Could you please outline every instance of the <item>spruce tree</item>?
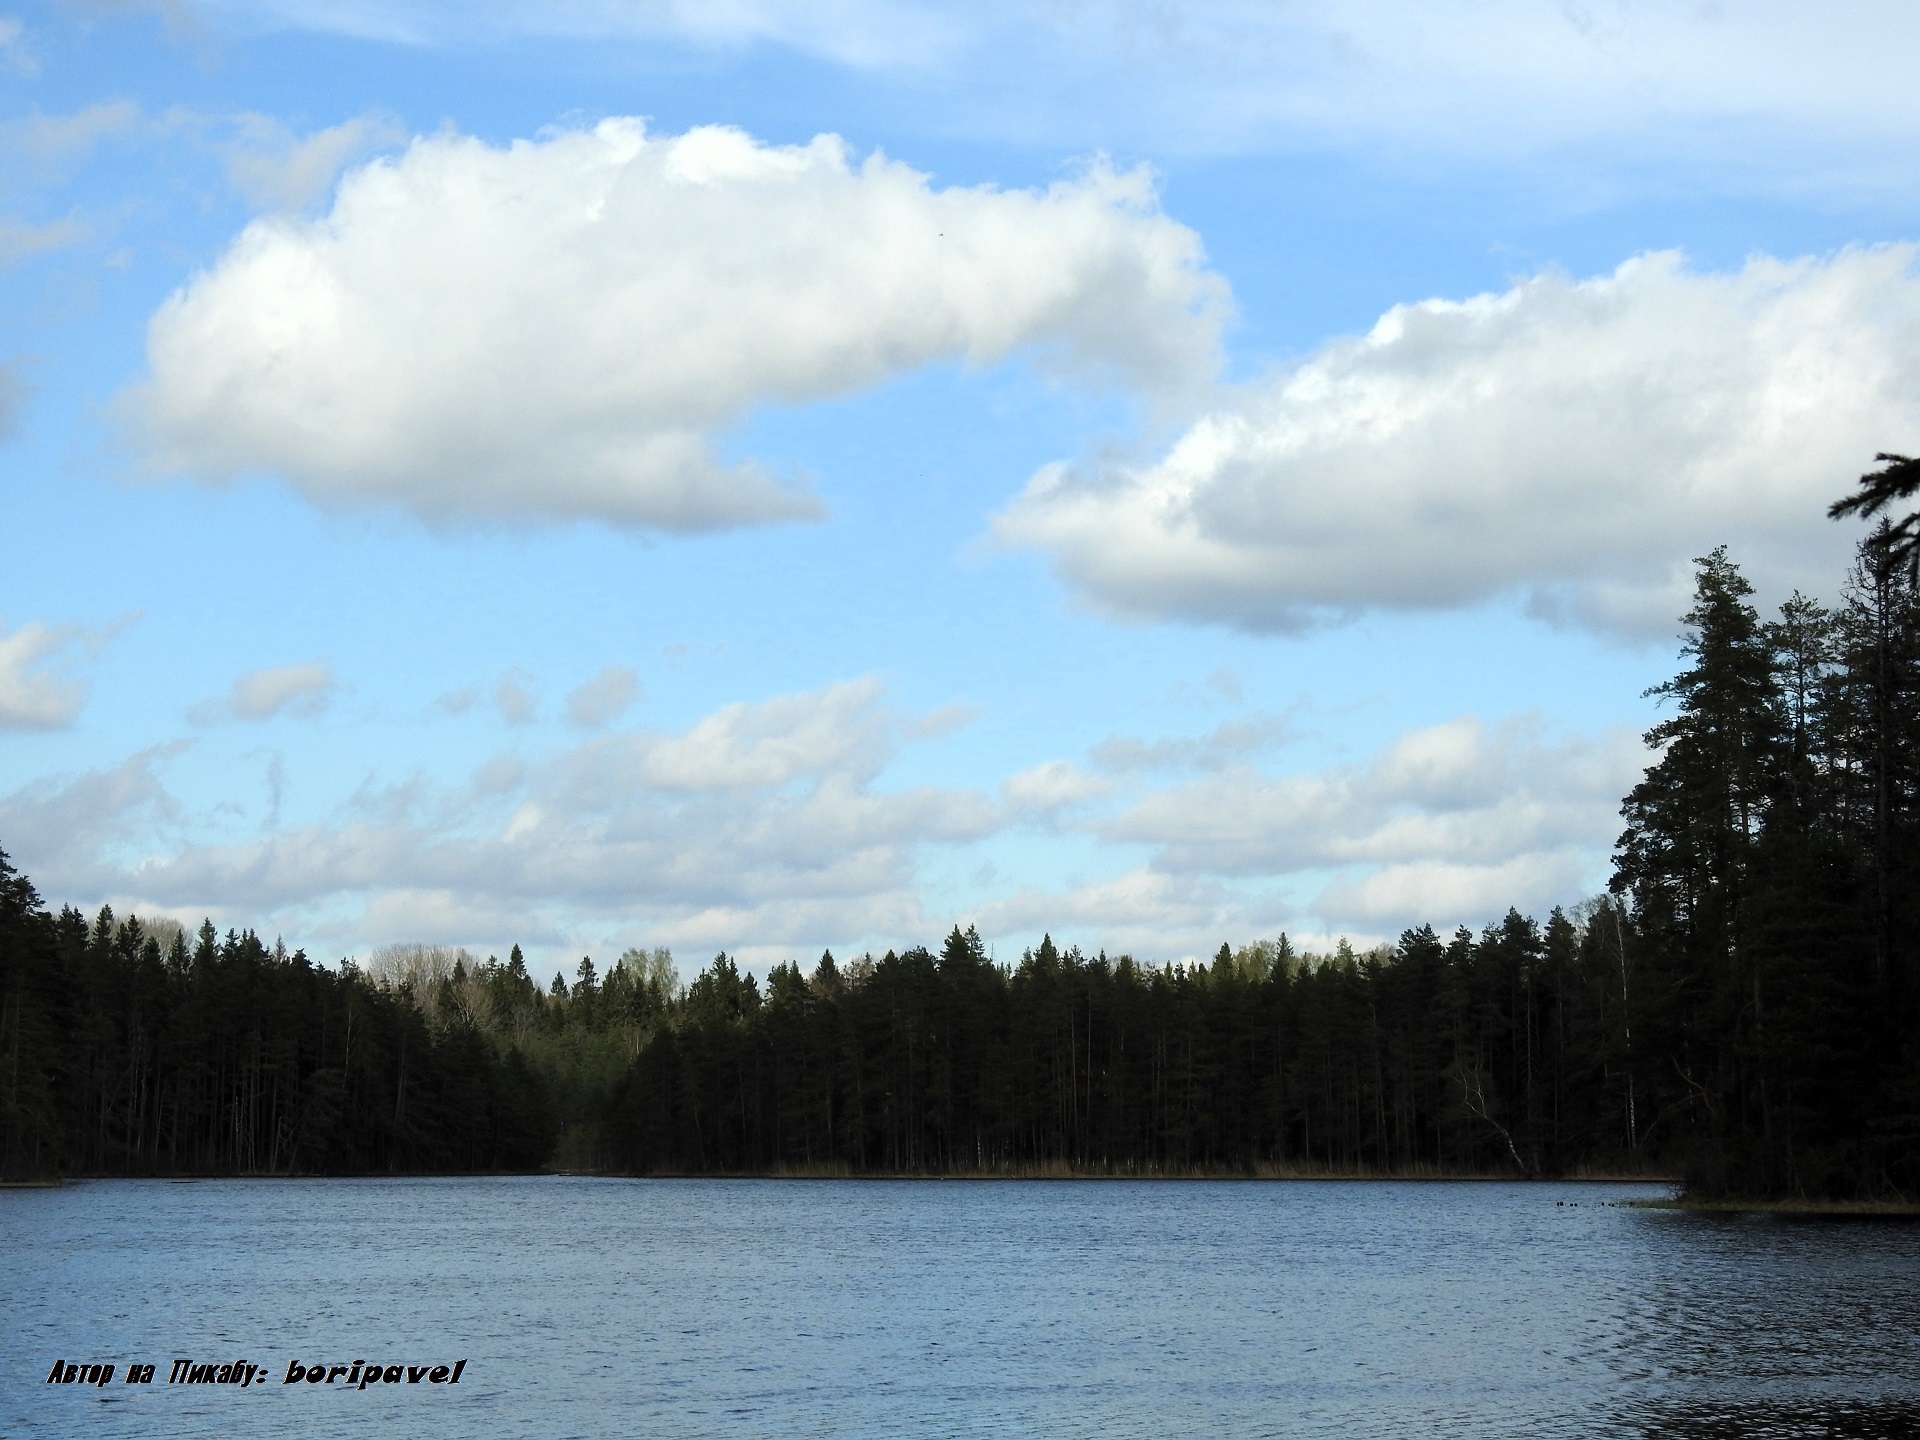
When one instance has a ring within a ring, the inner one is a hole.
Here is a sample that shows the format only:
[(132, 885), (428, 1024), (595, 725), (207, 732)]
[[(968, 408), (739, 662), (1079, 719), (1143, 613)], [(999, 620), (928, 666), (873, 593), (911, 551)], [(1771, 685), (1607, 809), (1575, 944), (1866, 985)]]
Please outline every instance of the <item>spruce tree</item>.
[(1760, 975), (1745, 947), (1756, 854), (1768, 817), (1781, 795), (1785, 708), (1768, 636), (1748, 599), (1753, 590), (1722, 547), (1696, 561), (1696, 586), (1682, 650), (1688, 668), (1646, 693), (1673, 702), (1675, 712), (1645, 733), (1647, 744), (1661, 754), (1621, 807), (1628, 824), (1617, 845), (1613, 889), (1630, 896), (1642, 936), (1671, 996), (1670, 1029), (1675, 1071), (1686, 1088), (1679, 1100), (1696, 1140), (1689, 1179), (1695, 1189), (1712, 1192), (1734, 1183), (1727, 1146), (1733, 1134), (1756, 1122), (1765, 1130), (1768, 1098), (1743, 1060), (1764, 1007)]

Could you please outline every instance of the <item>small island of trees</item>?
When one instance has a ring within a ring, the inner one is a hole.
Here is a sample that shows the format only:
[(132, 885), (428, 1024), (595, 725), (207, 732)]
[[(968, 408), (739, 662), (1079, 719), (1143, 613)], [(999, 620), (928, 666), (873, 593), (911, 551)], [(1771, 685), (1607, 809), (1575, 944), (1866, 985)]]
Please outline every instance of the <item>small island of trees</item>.
[[(1609, 892), (1537, 921), (1512, 910), (1479, 932), (1408, 929), (1394, 946), (1307, 954), (1286, 939), (1222, 947), (1206, 964), (1158, 965), (1042, 943), (1005, 965), (957, 926), (940, 945), (772, 967), (763, 984), (722, 953), (682, 987), (667, 952), (630, 950), (601, 973), (589, 958), (542, 988), (514, 946), (506, 960), (407, 946), (328, 969), (253, 934), (48, 909), (0, 854), (0, 1176), (445, 1173), (573, 1168), (643, 1174), (1674, 1175), (1694, 1197), (1920, 1198), (1920, 613), (1911, 516), (1864, 541), (1835, 610), (1795, 594), (1768, 620), (1724, 548), (1700, 559), (1678, 675), (1655, 691), (1668, 708), (1647, 738), (1657, 757), (1628, 797)], [(1874, 514), (1920, 488), (1916, 462), (1890, 456), (1836, 512)]]

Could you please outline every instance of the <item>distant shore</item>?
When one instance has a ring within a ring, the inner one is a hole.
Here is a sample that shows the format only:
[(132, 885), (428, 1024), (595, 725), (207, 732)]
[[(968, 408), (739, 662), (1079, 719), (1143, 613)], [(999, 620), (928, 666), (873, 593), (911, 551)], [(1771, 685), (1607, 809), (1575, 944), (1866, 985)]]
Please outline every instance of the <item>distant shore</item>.
[(631, 1172), (585, 1168), (560, 1170), (553, 1173), (604, 1178), (837, 1180), (892, 1181), (1203, 1181), (1326, 1182), (1567, 1183), (1678, 1184), (1676, 1177), (1663, 1174), (1586, 1173), (1549, 1177), (1522, 1177), (1510, 1171), (1474, 1172), (1433, 1169), (1375, 1170), (1291, 1166), (1142, 1168), (1079, 1166), (1052, 1163), (971, 1170), (931, 1171), (859, 1171), (836, 1167), (794, 1167), (748, 1172), (672, 1171)]
[[(527, 1171), (446, 1172), (391, 1172), (327, 1174), (272, 1172), (138, 1175), (76, 1174), (54, 1178), (0, 1181), (0, 1189), (51, 1188), (96, 1180), (145, 1179), (180, 1183), (226, 1180), (399, 1179), (555, 1177), (617, 1179), (869, 1181), (905, 1182), (1114, 1181), (1473, 1183), (1584, 1183), (1677, 1185), (1676, 1177), (1662, 1174), (1585, 1173), (1547, 1177), (1523, 1177), (1511, 1172), (1476, 1172), (1417, 1169), (1393, 1171), (1296, 1166), (1140, 1168), (1077, 1166), (1052, 1163), (971, 1170), (937, 1171), (862, 1171), (833, 1166), (797, 1167), (738, 1172), (665, 1170), (634, 1172), (608, 1168), (568, 1167)], [(1662, 1205), (1679, 1202), (1635, 1201), (1639, 1204)]]

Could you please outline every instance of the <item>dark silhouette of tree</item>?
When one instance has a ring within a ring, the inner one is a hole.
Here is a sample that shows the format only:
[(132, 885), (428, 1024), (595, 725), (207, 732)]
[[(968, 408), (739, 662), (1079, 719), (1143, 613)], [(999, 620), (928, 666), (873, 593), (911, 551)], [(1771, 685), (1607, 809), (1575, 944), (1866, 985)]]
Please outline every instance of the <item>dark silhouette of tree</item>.
[[(1856, 492), (1831, 504), (1827, 512), (1830, 519), (1839, 519), (1853, 514), (1870, 519), (1920, 492), (1920, 459), (1883, 452), (1874, 457), (1884, 468), (1861, 475)], [(1867, 542), (1892, 564), (1913, 574), (1920, 565), (1920, 509), (1895, 521), (1887, 515)]]

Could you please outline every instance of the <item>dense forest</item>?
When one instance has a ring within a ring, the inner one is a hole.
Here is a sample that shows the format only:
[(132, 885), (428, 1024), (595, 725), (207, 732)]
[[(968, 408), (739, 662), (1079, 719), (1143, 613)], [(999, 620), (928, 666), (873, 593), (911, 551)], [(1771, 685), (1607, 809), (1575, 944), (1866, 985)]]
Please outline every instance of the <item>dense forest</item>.
[(957, 927), (940, 946), (773, 968), (762, 983), (723, 953), (683, 987), (666, 951), (629, 951), (600, 974), (590, 958), (543, 988), (522, 962), (407, 946), (328, 969), (253, 935), (48, 910), (0, 855), (0, 1174), (369, 1173), (587, 1168), (636, 1172), (1676, 1174), (1697, 1194), (1915, 1197), (1920, 1188), (1920, 609), (1909, 537), (1885, 524), (1861, 550), (1835, 610), (1796, 595), (1767, 620), (1724, 549), (1700, 560), (1678, 676), (1660, 687), (1651, 766), (1627, 799), (1610, 892), (1538, 922), (1512, 911), (1480, 932), (1408, 930), (1393, 947), (1301, 954), (1282, 936), (1171, 967), (1042, 944), (1005, 966)]

